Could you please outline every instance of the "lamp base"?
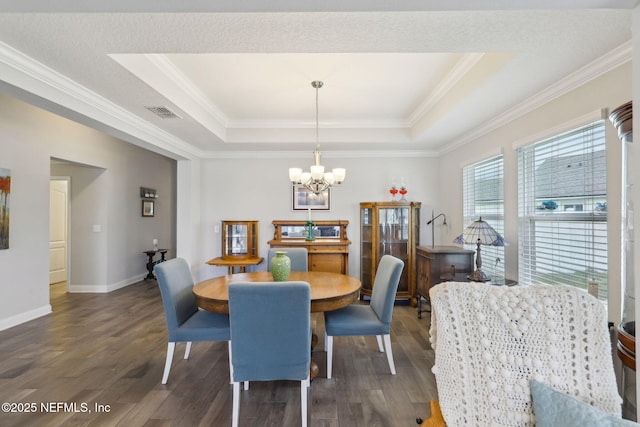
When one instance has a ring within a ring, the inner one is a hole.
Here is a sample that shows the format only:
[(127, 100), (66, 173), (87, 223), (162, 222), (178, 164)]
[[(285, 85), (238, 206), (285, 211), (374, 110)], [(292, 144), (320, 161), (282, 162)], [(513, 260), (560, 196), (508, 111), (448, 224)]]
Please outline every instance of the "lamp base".
[(489, 276), (485, 274), (482, 270), (478, 269), (477, 268), (474, 272), (467, 276), (468, 279), (472, 281), (479, 282), (486, 282), (491, 280)]
[(313, 229), (315, 224), (310, 220), (308, 220), (306, 224), (307, 230), (307, 236), (305, 240), (308, 241), (315, 241), (315, 237), (313, 234)]

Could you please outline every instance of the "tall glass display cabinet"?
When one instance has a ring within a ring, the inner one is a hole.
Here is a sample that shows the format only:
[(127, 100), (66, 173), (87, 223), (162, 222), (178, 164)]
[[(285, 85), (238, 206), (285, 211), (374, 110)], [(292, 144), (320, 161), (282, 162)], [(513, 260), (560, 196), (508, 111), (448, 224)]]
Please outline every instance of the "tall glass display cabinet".
[(637, 420), (636, 385), (635, 329), (635, 305), (634, 238), (634, 204), (633, 183), (637, 182), (639, 177), (634, 175), (633, 147), (633, 137), (632, 102), (628, 102), (612, 111), (609, 118), (618, 131), (618, 135), (622, 143), (623, 185), (623, 204), (622, 208), (623, 224), (622, 231), (623, 235), (622, 260), (622, 296), (623, 300), (622, 311), (622, 318), (617, 333), (617, 354), (622, 363), (622, 378), (623, 418)]
[(405, 264), (396, 295), (396, 299), (408, 299), (415, 304), (416, 286), (416, 247), (419, 243), (419, 218), (421, 202), (414, 202), (391, 201), (393, 202), (360, 202), (361, 220), (361, 280), (362, 284), (361, 297), (371, 296), (375, 276), (378, 264), (383, 255), (389, 254), (403, 260)]

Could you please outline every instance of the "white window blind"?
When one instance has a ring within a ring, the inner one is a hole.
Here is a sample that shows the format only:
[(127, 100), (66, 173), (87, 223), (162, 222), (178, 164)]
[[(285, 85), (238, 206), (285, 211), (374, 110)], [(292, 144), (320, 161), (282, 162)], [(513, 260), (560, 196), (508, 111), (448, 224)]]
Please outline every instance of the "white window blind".
[(564, 284), (586, 289), (590, 282), (596, 282), (599, 287), (599, 297), (605, 300), (608, 294), (607, 273), (607, 222), (605, 121), (599, 121), (563, 134), (518, 149), (519, 189), (519, 282), (527, 284)]
[[(463, 168), (463, 203), (465, 228), (480, 217), (504, 237), (504, 168), (503, 156), (501, 155)], [(482, 270), (494, 279), (504, 278), (504, 247), (496, 246), (482, 246)], [(465, 245), (465, 249), (477, 250), (476, 245)]]

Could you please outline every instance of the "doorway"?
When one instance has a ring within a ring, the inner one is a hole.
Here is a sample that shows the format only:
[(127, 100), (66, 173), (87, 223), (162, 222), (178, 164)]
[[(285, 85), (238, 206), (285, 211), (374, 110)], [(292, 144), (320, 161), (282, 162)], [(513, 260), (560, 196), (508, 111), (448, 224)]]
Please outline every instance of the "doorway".
[(50, 285), (62, 282), (68, 282), (68, 276), (69, 222), (69, 191), (70, 177), (51, 177), (50, 182), (50, 247), (49, 251), (50, 261)]

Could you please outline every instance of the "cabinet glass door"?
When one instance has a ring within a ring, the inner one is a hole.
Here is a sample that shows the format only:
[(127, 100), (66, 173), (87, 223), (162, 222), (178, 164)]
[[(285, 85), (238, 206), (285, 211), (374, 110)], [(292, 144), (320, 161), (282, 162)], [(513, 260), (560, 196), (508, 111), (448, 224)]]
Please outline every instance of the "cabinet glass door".
[(409, 224), (411, 211), (409, 207), (394, 207), (392, 208), (381, 208), (378, 215), (380, 234), (378, 257), (378, 261), (385, 255), (391, 255), (402, 260), (405, 264), (398, 288), (398, 291), (408, 291), (408, 280), (409, 268), (408, 264), (409, 258)]
[(406, 256), (408, 251), (409, 231), (409, 216), (410, 212), (409, 208), (386, 208), (379, 210), (380, 243), (379, 254), (379, 258), (386, 254), (392, 255), (406, 261)]
[(372, 219), (373, 211), (371, 207), (361, 208), (361, 281), (365, 289), (371, 289), (372, 285), (372, 260), (373, 256), (372, 251), (372, 231), (373, 217)]
[(229, 224), (227, 227), (225, 246), (226, 246), (225, 252), (231, 256), (246, 256), (248, 252), (248, 224)]
[(257, 221), (223, 221), (223, 231), (222, 240), (223, 258), (246, 258), (257, 257)]

